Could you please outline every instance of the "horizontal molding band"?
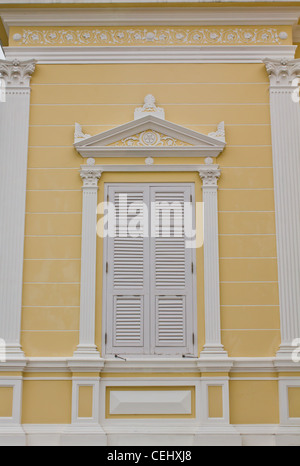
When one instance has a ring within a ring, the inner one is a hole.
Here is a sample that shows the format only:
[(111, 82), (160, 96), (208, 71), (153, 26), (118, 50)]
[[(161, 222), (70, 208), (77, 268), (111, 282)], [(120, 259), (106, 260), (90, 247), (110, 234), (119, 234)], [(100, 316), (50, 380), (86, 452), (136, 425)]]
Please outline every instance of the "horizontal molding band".
[(9, 361), (6, 363), (0, 363), (0, 372), (16, 371), (18, 366), (20, 371), (38, 373), (65, 372), (83, 372), (122, 373), (125, 377), (127, 373), (140, 373), (141, 378), (147, 373), (162, 373), (162, 377), (168, 373), (212, 372), (213, 373), (223, 372), (234, 373), (240, 373), (244, 372), (248, 373), (287, 372), (300, 373), (300, 364), (294, 363), (290, 360), (281, 360), (270, 357), (238, 357), (205, 359), (192, 358), (188, 359), (182, 358), (129, 358), (125, 361), (114, 359), (75, 359), (68, 357), (30, 357), (17, 361)]
[(85, 47), (6, 47), (4, 48), (7, 59), (35, 59), (40, 64), (112, 64), (135, 63), (139, 64), (144, 63), (260, 63), (267, 57), (270, 59), (277, 59), (284, 58), (290, 60), (294, 59), (295, 53), (297, 47), (289, 45), (285, 46), (278, 45), (272, 46), (179, 46), (175, 47), (171, 46), (143, 47), (129, 46), (97, 47), (99, 46)]
[[(110, 0), (110, 3), (153, 4), (153, 8), (148, 8), (145, 16), (145, 10), (137, 7), (127, 8), (119, 8), (116, 16), (116, 10), (112, 8), (101, 9), (95, 8), (84, 9), (72, 8), (66, 10), (60, 9), (30, 9), (24, 10), (19, 8), (11, 9), (1, 9), (1, 15), (6, 31), (13, 26), (75, 26), (109, 26), (113, 24), (117, 26), (150, 25), (202, 25), (206, 26), (213, 25), (292, 25), (297, 23), (300, 13), (299, 7), (279, 7), (275, 8), (261, 7), (238, 7), (214, 8), (170, 7), (165, 9), (156, 7), (157, 1), (149, 0), (134, 0), (130, 2), (117, 0)], [(82, 4), (87, 3), (91, 4), (108, 3), (95, 0), (91, 1), (73, 0), (64, 3)], [(28, 0), (18, 0), (14, 2), (20, 5), (28, 3)], [(41, 4), (40, 0), (31, 0), (30, 4)], [(182, 0), (173, 0), (168, 3), (182, 3)], [(189, 4), (198, 3), (198, 0), (190, 0)], [(52, 5), (54, 0), (43, 1)], [(8, 3), (3, 0), (0, 3)]]

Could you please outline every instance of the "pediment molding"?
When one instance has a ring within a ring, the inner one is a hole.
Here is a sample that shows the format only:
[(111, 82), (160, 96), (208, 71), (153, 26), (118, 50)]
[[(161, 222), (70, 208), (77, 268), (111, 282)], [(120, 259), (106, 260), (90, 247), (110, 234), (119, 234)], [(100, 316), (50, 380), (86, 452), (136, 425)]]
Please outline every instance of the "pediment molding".
[(101, 157), (194, 157), (216, 157), (223, 151), (226, 144), (225, 139), (225, 135), (224, 122), (219, 124), (216, 132), (206, 135), (189, 129), (171, 122), (164, 120), (160, 109), (160, 116), (157, 117), (155, 107), (151, 115), (146, 108), (145, 116), (141, 116), (139, 111), (135, 120), (99, 134), (92, 136), (84, 133), (80, 125), (76, 122), (75, 129), (75, 141), (74, 146), (83, 158), (90, 157), (94, 158)]

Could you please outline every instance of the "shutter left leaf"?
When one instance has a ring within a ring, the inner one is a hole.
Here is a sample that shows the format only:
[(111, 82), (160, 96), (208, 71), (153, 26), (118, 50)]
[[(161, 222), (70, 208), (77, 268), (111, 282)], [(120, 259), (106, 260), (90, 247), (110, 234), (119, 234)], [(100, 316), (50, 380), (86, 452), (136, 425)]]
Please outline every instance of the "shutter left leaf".
[(115, 224), (115, 238), (108, 238), (107, 308), (108, 324), (107, 353), (132, 354), (149, 352), (149, 340), (145, 331), (145, 322), (149, 317), (149, 288), (147, 250), (148, 237), (144, 237), (144, 232), (147, 228), (147, 218), (144, 210), (148, 191), (144, 187), (127, 186), (109, 187), (109, 199), (114, 205), (116, 217)]

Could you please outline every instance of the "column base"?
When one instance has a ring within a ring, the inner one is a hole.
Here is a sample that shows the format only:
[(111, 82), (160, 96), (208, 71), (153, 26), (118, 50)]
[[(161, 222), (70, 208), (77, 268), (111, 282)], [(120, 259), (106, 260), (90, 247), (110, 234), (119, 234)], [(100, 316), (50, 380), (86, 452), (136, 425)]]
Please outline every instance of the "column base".
[(3, 352), (7, 360), (8, 359), (24, 359), (25, 361), (25, 355), (20, 344), (6, 344), (6, 345)]
[(104, 360), (101, 358), (99, 353), (97, 353), (97, 356), (91, 355), (91, 353), (79, 353), (75, 352), (72, 358), (68, 360), (68, 367), (74, 372), (80, 372), (78, 373), (87, 372), (100, 372), (104, 365)]
[(296, 369), (294, 370), (299, 370), (300, 360), (300, 347), (289, 345), (281, 345), (276, 355), (275, 361), (275, 365), (278, 369), (282, 369), (284, 372), (284, 369), (291, 370)]
[(202, 358), (209, 359), (213, 359), (228, 358), (228, 353), (224, 350), (224, 346), (222, 345), (204, 345), (203, 349), (200, 354), (200, 359), (204, 359)]
[(76, 359), (101, 359), (100, 354), (95, 345), (78, 345), (77, 348), (74, 353), (73, 357)]
[(25, 355), (20, 345), (9, 345), (9, 344), (4, 347), (6, 348), (1, 348), (0, 353), (0, 367), (2, 370), (13, 371), (23, 371), (27, 363)]

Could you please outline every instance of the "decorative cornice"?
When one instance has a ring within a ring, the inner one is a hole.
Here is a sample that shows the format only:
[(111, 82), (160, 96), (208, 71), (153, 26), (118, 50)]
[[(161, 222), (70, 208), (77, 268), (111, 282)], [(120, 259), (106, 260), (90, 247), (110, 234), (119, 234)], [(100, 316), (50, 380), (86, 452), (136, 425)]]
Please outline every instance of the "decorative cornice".
[(271, 86), (278, 87), (297, 87), (297, 84), (295, 84), (295, 80), (300, 74), (300, 59), (294, 60), (289, 60), (285, 58), (278, 60), (272, 60), (267, 57), (264, 61), (270, 80)]
[(97, 46), (75, 47), (71, 46), (65, 47), (5, 47), (4, 49), (7, 59), (13, 59), (16, 57), (24, 59), (35, 58), (39, 64), (88, 64), (159, 63), (260, 63), (268, 56), (271, 60), (281, 59), (283, 56), (290, 60), (294, 59), (297, 46), (291, 45), (231, 45), (181, 46), (152, 46), (150, 45), (146, 47), (140, 46), (115, 46), (111, 47)]
[(199, 171), (199, 175), (202, 180), (203, 184), (203, 188), (217, 188), (219, 178), (220, 178), (221, 174), (221, 170), (219, 169), (219, 165), (214, 165), (213, 163), (213, 159), (209, 157), (205, 159), (205, 165), (201, 166), (200, 170)]
[[(216, 157), (223, 151), (226, 144), (224, 136), (215, 137), (209, 136), (196, 132), (153, 115), (153, 113), (146, 112), (146, 116), (137, 119), (96, 135), (89, 137), (82, 132), (82, 128), (77, 124), (75, 130), (75, 147), (82, 157), (94, 158), (103, 157), (183, 157), (187, 156), (194, 157)], [(217, 132), (224, 134), (225, 130), (222, 123)]]
[[(127, 25), (186, 25), (206, 26), (227, 25), (272, 25), (290, 25), (297, 24), (300, 14), (299, 7), (278, 7), (274, 8), (264, 7), (256, 7), (254, 1), (251, 7), (221, 7), (215, 8), (179, 7), (158, 8), (155, 1), (148, 0), (147, 3), (152, 3), (153, 7), (147, 9), (146, 16), (144, 8), (139, 8), (141, 0), (130, 1), (138, 6), (130, 8), (118, 8), (117, 13), (115, 8), (104, 8), (100, 10), (96, 8), (70, 8), (66, 9), (56, 8), (47, 9), (35, 8), (24, 9), (20, 8), (1, 9), (1, 15), (4, 26), (8, 34), (10, 27), (29, 26), (33, 27), (48, 26), (109, 26), (113, 24), (118, 26)], [(31, 3), (40, 4), (42, 0), (31, 0)], [(17, 0), (21, 4), (26, 4), (29, 0)], [(78, 0), (71, 3), (87, 3), (82, 0)], [(173, 0), (172, 4), (179, 3), (179, 0)], [(190, 3), (198, 3), (198, 0), (191, 0)], [(111, 4), (121, 2), (110, 0)], [(53, 1), (49, 0), (48, 3), (53, 5)]]
[(31, 77), (35, 70), (36, 61), (31, 59), (32, 60), (21, 61), (17, 59), (11, 60), (0, 60), (0, 77), (4, 79), (5, 81), (6, 88), (25, 88), (30, 86), (30, 81)]
[(98, 182), (101, 177), (103, 170), (95, 165), (95, 160), (91, 158), (87, 160), (87, 165), (83, 166), (81, 166), (80, 175), (83, 181), (83, 189), (90, 188), (94, 188), (92, 189), (98, 188)]

